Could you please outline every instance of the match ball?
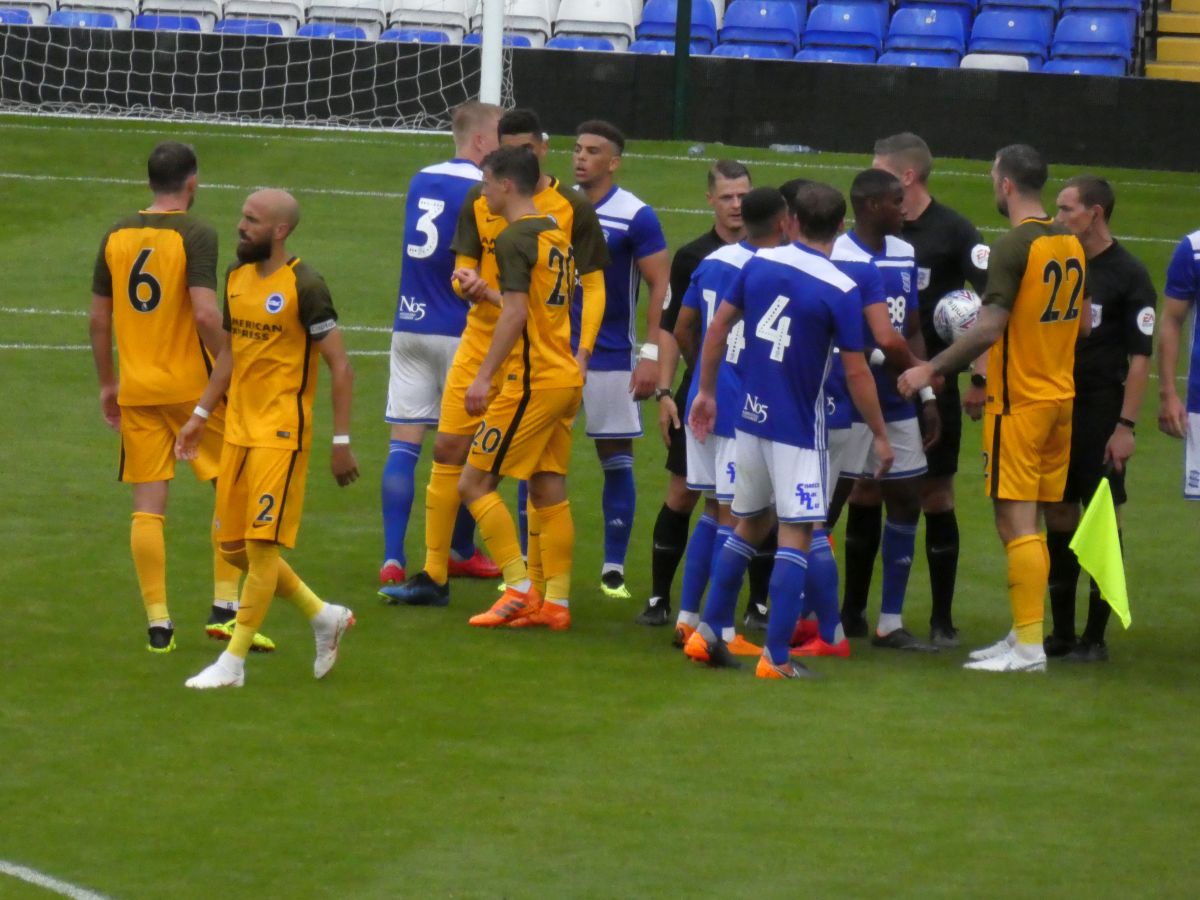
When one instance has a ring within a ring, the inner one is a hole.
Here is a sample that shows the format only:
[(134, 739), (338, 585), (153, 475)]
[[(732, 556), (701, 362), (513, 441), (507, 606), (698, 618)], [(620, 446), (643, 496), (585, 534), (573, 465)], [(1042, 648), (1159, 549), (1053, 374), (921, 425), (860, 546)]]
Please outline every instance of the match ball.
[(948, 344), (957, 339), (975, 323), (981, 304), (979, 296), (972, 290), (965, 288), (949, 292), (938, 301), (933, 313), (933, 321), (936, 332)]

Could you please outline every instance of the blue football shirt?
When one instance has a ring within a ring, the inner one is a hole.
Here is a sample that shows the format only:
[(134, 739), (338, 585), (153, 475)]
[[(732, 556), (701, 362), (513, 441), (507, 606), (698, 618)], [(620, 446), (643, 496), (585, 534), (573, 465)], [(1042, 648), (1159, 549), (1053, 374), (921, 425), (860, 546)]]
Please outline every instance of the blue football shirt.
[[(637, 341), (636, 307), (641, 283), (639, 260), (666, 249), (667, 245), (659, 220), (653, 209), (627, 190), (615, 186), (594, 206), (607, 243), (611, 262), (604, 270), (605, 292), (605, 312), (589, 364), (589, 371), (632, 371), (635, 363), (635, 345)], [(577, 348), (581, 308), (581, 292), (577, 291), (572, 306), (572, 346)]]
[(825, 450), (826, 435), (824, 386), (835, 344), (848, 352), (863, 350), (862, 302), (857, 285), (825, 256), (799, 243), (760, 251), (746, 263), (726, 300), (744, 312), (746, 346), (740, 358), (743, 384), (743, 399), (736, 430), (804, 449)]
[[(1200, 295), (1200, 229), (1184, 237), (1177, 246), (1168, 267), (1164, 296), (1188, 302), (1194, 306)], [(1186, 409), (1188, 413), (1200, 413), (1200, 316), (1194, 316), (1191, 359), (1189, 363), (1188, 386)]]
[(481, 181), (482, 173), (474, 163), (460, 158), (421, 169), (411, 180), (406, 203), (403, 236), (403, 258), (393, 331), (460, 337), (465, 327), (468, 305), (452, 291), (451, 281), (455, 258), (451, 243), (457, 221), (467, 193)]
[[(680, 305), (697, 310), (701, 329), (699, 346), (703, 346), (704, 339), (715, 312), (722, 299), (728, 296), (743, 267), (755, 255), (755, 249), (744, 241), (719, 248), (703, 260), (694, 273)], [(743, 399), (739, 366), (741, 353), (745, 346), (744, 321), (738, 321), (731, 329), (726, 342), (726, 353), (718, 369), (716, 397), (716, 418), (712, 433), (722, 437), (733, 438)], [(685, 422), (699, 387), (699, 378), (691, 378), (683, 417)]]

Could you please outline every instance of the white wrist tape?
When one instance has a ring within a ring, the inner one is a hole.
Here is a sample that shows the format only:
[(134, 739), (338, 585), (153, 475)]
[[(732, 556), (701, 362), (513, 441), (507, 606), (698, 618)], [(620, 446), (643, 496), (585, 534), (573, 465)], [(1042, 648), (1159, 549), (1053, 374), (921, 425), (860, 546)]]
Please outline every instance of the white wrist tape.
[(206, 420), (210, 417), (210, 411), (205, 409), (199, 404), (195, 406), (192, 414)]
[(659, 349), (657, 344), (650, 342), (646, 342), (641, 347), (639, 353), (639, 359), (647, 360), (657, 362), (659, 359)]

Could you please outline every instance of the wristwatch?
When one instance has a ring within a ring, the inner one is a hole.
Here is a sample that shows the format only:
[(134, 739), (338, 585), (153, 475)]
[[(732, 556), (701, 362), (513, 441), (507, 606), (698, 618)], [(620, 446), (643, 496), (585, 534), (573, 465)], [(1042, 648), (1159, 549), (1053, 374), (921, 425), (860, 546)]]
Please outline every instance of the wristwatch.
[(982, 388), (986, 387), (987, 381), (986, 376), (978, 373), (972, 373), (970, 377), (970, 386)]
[(656, 401), (660, 401), (665, 398), (671, 396), (673, 392), (670, 388), (658, 387), (655, 392), (655, 397)]

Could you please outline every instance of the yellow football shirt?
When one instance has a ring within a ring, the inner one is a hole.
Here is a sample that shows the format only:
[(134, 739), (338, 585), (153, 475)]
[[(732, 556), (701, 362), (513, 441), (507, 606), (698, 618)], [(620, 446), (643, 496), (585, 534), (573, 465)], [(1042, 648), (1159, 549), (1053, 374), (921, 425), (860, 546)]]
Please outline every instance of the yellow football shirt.
[(93, 272), (92, 293), (113, 299), (113, 325), (117, 344), (119, 371), (118, 403), (128, 406), (159, 405), (190, 402), (202, 395), (211, 371), (211, 360), (196, 330), (189, 287), (217, 288), (217, 235), (213, 228), (184, 212), (140, 212), (116, 223), (103, 237)]
[(1024, 408), (1053, 405), (1074, 397), (1074, 358), (1085, 291), (1086, 257), (1077, 238), (1050, 220), (1027, 219), (1001, 237), (992, 249), (988, 267), (988, 279), (983, 302), (1008, 308), (1010, 315), (1005, 331), (989, 351), (986, 412), (1003, 414)]
[(239, 446), (300, 450), (310, 446), (319, 353), (314, 345), (336, 326), (337, 315), (324, 279), (295, 257), (266, 278), (260, 277), (255, 264), (234, 265), (227, 275), (224, 314), (225, 329), (230, 333), (234, 370), (228, 395), (225, 440)]

